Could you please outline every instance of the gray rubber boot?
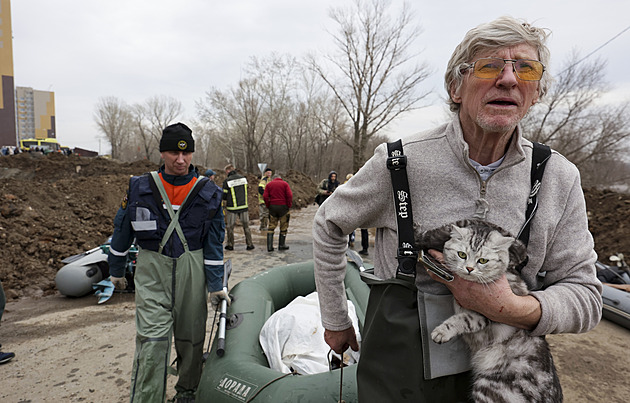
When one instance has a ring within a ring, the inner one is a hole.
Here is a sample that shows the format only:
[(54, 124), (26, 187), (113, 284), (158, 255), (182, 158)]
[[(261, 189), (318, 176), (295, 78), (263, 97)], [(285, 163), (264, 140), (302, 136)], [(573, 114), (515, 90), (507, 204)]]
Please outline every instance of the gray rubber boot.
[(274, 234), (272, 233), (268, 233), (267, 236), (267, 248), (268, 252), (270, 252), (274, 251), (273, 244), (273, 238)]
[(285, 244), (286, 240), (286, 235), (279, 234), (279, 242), (278, 249), (281, 250), (287, 250), (290, 248)]

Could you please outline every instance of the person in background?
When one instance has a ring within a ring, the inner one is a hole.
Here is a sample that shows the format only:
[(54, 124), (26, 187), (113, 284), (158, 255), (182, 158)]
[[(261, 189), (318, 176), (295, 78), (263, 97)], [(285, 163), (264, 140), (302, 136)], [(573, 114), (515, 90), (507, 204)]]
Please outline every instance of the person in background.
[(267, 231), (268, 224), (269, 220), (269, 211), (265, 204), (263, 196), (265, 188), (271, 179), (272, 174), (272, 170), (270, 168), (266, 168), (263, 173), (263, 175), (258, 185), (259, 214), (260, 220), (260, 224), (259, 231)]
[(269, 210), (270, 217), (267, 235), (267, 248), (268, 252), (273, 251), (273, 238), (275, 229), (279, 222), (280, 228), (278, 250), (285, 250), (290, 249), (286, 244), (286, 238), (288, 230), (290, 215), (289, 211), (292, 205), (293, 194), (288, 183), (282, 179), (280, 175), (276, 174), (273, 178), (266, 186), (263, 196), (265, 203)]
[(223, 183), (223, 198), (227, 214), (227, 243), (225, 247), (226, 250), (234, 250), (234, 227), (238, 218), (242, 224), (246, 240), (246, 250), (252, 250), (255, 248), (253, 244), (251, 233), (249, 226), (248, 199), (248, 186), (247, 179), (243, 176), (237, 173), (233, 165), (229, 164), (225, 168), (227, 176)]
[(214, 182), (215, 177), (216, 173), (211, 169), (207, 169), (204, 174), (207, 177), (212, 181)]
[[(0, 280), (0, 323), (2, 318), (4, 311), (6, 303), (6, 299), (3, 287), (2, 288), (2, 283)], [(15, 356), (15, 354), (11, 352), (3, 352), (0, 350), (0, 364), (4, 364), (12, 360)], [(0, 349), (1, 349), (2, 345), (0, 343)]]
[(178, 403), (192, 402), (201, 376), (203, 349), (206, 327), (208, 292), (213, 305), (217, 306), (222, 298), (230, 302), (229, 296), (222, 288), (224, 221), (221, 205), (223, 192), (215, 183), (200, 175), (191, 163), (194, 143), (191, 130), (181, 122), (165, 127), (159, 145), (160, 154), (164, 163), (157, 172), (132, 177), (125, 197), (114, 219), (114, 229), (108, 257), (110, 278), (115, 287), (123, 290), (127, 288), (125, 273), (129, 250), (135, 238), (139, 249), (134, 277), (136, 313), (136, 344), (131, 381), (131, 402), (164, 403), (166, 392), (166, 380), (173, 336), (175, 341), (177, 371), (179, 376), (174, 401)]
[[(402, 138), (409, 183), (409, 201), (413, 206), (416, 234), (464, 219), (484, 219), (497, 225), (516, 235), (525, 223), (525, 212), (531, 190), (532, 142), (526, 139), (519, 123), (532, 105), (545, 95), (552, 80), (547, 70), (550, 54), (546, 44), (548, 31), (510, 17), (503, 17), (470, 30), (452, 54), (445, 75), (445, 86), (452, 115), (450, 121), (432, 129)], [(473, 283), (457, 277), (449, 283), (424, 270), (422, 265), (416, 266), (416, 284), (432, 323), (439, 323), (452, 314), (453, 297), (463, 308), (478, 312), (493, 321), (531, 330), (531, 336), (587, 332), (600, 322), (602, 311), (602, 285), (596, 277), (594, 243), (588, 228), (587, 214), (578, 168), (554, 150), (548, 160), (538, 196), (538, 210), (532, 221), (528, 251), (529, 260), (520, 274), (532, 290), (527, 296), (518, 296), (511, 291), (505, 275), (491, 284)], [(393, 190), (387, 163), (387, 145), (382, 143), (349, 183), (339, 188), (317, 211), (313, 227), (315, 276), (326, 342), (338, 354), (350, 347), (356, 351), (359, 347), (348, 313), (343, 281), (346, 264), (344, 255), (349, 233), (356, 228), (377, 228), (374, 256), (375, 275), (383, 280), (396, 277), (398, 240)], [(456, 376), (455, 385), (463, 384), (457, 399), (465, 401), (467, 396), (466, 356), (462, 345), (461, 354), (452, 354), (447, 362), (440, 362), (442, 374)], [(428, 251), (438, 260), (443, 259), (439, 251)], [(358, 377), (360, 399), (362, 377)], [(436, 344), (438, 349), (452, 347)], [(446, 306), (445, 315), (437, 315)], [(358, 374), (363, 371), (360, 360)]]
[(319, 184), (317, 189), (318, 193), (316, 200), (316, 202), (320, 205), (336, 190), (340, 183), (337, 179), (337, 172), (332, 170), (329, 174), (327, 179), (323, 179)]

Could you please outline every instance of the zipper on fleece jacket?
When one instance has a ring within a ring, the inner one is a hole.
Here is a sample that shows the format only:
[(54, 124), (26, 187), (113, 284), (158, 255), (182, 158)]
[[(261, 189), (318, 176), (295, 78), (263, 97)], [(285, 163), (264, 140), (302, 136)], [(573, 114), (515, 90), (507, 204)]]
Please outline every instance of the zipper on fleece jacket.
[(469, 168), (474, 172), (478, 179), (480, 184), (479, 191), (479, 196), (477, 200), (475, 200), (475, 212), (472, 218), (481, 219), (486, 219), (489, 208), (489, 204), (485, 198), (487, 190), (487, 181), (489, 181), (492, 176), (492, 174), (485, 182), (481, 177), (479, 173), (472, 165), (468, 160), (467, 163)]

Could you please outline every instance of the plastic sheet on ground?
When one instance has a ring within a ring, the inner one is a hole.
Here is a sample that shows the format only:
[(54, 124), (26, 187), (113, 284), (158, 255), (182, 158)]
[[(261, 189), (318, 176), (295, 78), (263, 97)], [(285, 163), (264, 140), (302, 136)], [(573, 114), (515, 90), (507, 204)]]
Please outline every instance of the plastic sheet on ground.
[[(306, 375), (329, 371), (328, 356), (330, 348), (324, 341), (324, 330), (321, 321), (317, 292), (313, 292), (305, 297), (298, 297), (285, 307), (275, 312), (266, 322), (260, 332), (259, 340), (269, 362), (270, 368), (285, 373), (291, 372), (291, 368), (300, 374)], [(348, 311), (358, 338), (360, 344), (360, 337), (357, 317), (355, 308), (352, 302), (348, 300)], [(344, 354), (344, 364), (349, 365), (358, 362), (359, 353), (348, 349)], [(333, 352), (332, 355), (340, 356)]]
[(98, 299), (98, 304), (101, 304), (109, 300), (113, 294), (115, 287), (113, 283), (111, 282), (110, 277), (106, 279), (101, 281), (92, 285), (92, 286), (95, 291), (95, 295)]

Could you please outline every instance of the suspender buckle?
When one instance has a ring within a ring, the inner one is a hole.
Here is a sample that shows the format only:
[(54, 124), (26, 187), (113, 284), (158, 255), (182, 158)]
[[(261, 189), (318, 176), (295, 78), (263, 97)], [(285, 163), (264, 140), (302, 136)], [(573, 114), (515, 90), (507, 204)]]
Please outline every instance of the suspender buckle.
[(407, 275), (411, 275), (415, 277), (416, 270), (415, 272), (416, 263), (418, 259), (418, 251), (414, 249), (403, 248), (399, 248), (397, 253), (398, 267), (398, 272)]
[(387, 168), (390, 170), (398, 170), (405, 169), (407, 164), (407, 156), (405, 155), (401, 155), (397, 156), (387, 157)]

